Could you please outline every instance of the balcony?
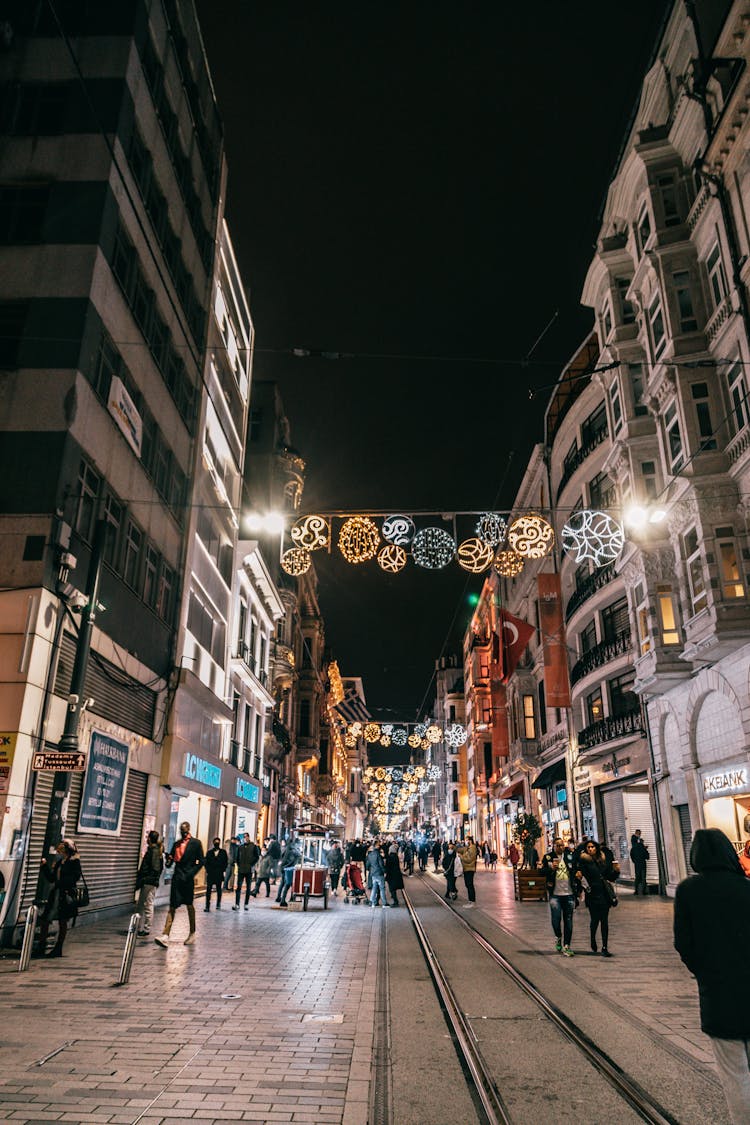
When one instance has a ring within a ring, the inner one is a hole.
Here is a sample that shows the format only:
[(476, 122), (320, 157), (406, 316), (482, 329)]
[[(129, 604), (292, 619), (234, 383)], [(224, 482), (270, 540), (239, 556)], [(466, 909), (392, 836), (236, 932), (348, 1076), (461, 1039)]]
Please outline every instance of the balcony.
[(608, 429), (605, 427), (590, 438), (570, 459), (566, 461), (561, 479), (558, 485), (556, 497), (558, 501), (565, 487), (576, 471), (596, 448), (604, 442), (609, 436)]
[(571, 687), (580, 680), (596, 669), (617, 658), (630, 652), (632, 647), (632, 638), (629, 630), (619, 633), (613, 640), (606, 640), (596, 645), (579, 659), (571, 670)]
[(268, 687), (268, 673), (262, 669), (258, 669), (257, 663), (249, 647), (246, 642), (240, 641), (237, 646), (237, 649), (234, 655), (235, 659), (241, 660), (246, 667), (260, 684), (267, 689)]
[(575, 588), (566, 605), (565, 614), (566, 624), (579, 607), (590, 597), (605, 586), (616, 577), (613, 563), (609, 563), (604, 567), (598, 569)]
[(646, 737), (640, 707), (630, 712), (626, 712), (621, 715), (609, 716), (586, 727), (577, 736), (579, 752), (584, 752), (602, 744), (635, 735)]

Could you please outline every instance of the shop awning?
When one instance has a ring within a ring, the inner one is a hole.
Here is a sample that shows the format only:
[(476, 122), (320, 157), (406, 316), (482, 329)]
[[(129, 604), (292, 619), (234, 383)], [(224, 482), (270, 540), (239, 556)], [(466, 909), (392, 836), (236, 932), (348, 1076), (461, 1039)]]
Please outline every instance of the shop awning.
[(566, 769), (565, 760), (564, 758), (544, 768), (531, 785), (531, 788), (538, 789), (544, 789), (552, 787), (556, 782), (565, 781), (566, 777)]
[(508, 786), (498, 794), (497, 799), (502, 800), (508, 800), (523, 793), (523, 780), (520, 780)]

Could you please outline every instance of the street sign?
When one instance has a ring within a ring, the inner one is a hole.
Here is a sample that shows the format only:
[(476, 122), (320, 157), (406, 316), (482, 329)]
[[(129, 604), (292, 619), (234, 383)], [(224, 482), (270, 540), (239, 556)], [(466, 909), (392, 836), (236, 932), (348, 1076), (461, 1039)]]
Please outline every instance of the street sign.
[(32, 766), (33, 770), (38, 771), (72, 772), (83, 771), (86, 765), (86, 757), (85, 753), (69, 752), (39, 752), (34, 754)]

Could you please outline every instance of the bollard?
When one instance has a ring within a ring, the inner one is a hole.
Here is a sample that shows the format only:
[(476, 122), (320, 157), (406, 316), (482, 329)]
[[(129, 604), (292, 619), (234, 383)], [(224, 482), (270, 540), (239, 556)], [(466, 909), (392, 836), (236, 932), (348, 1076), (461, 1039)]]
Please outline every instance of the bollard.
[(137, 934), (141, 924), (141, 916), (138, 912), (131, 916), (120, 971), (120, 975), (117, 984), (123, 985), (128, 983), (134, 955), (137, 939)]
[(18, 971), (21, 972), (27, 970), (29, 965), (32, 949), (38, 914), (38, 909), (36, 905), (32, 904), (28, 909), (26, 919), (19, 962)]

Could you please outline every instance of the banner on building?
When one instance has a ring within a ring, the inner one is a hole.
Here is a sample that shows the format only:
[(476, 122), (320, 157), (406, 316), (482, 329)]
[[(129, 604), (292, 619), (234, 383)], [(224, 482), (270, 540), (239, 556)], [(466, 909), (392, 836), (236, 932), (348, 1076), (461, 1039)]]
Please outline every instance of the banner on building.
[(5, 795), (9, 792), (10, 775), (13, 763), (17, 737), (17, 732), (2, 732), (0, 735), (0, 794)]
[(509, 738), (506, 687), (495, 678), (496, 666), (493, 666), (493, 673), (491, 683), (491, 698), (492, 720), (491, 724), (492, 740), (493, 771), (496, 775), (504, 770), (509, 756)]
[(557, 708), (569, 708), (571, 704), (565, 628), (563, 614), (560, 574), (547, 572), (538, 575), (539, 622), (543, 649), (546, 706)]
[(78, 830), (82, 832), (118, 835), (120, 830), (129, 760), (129, 745), (100, 732), (92, 731), (86, 772), (80, 808)]
[(499, 671), (498, 679), (503, 685), (508, 683), (529, 641), (535, 630), (533, 626), (502, 608), (497, 615), (495, 628), (499, 643), (493, 644), (493, 663)]

